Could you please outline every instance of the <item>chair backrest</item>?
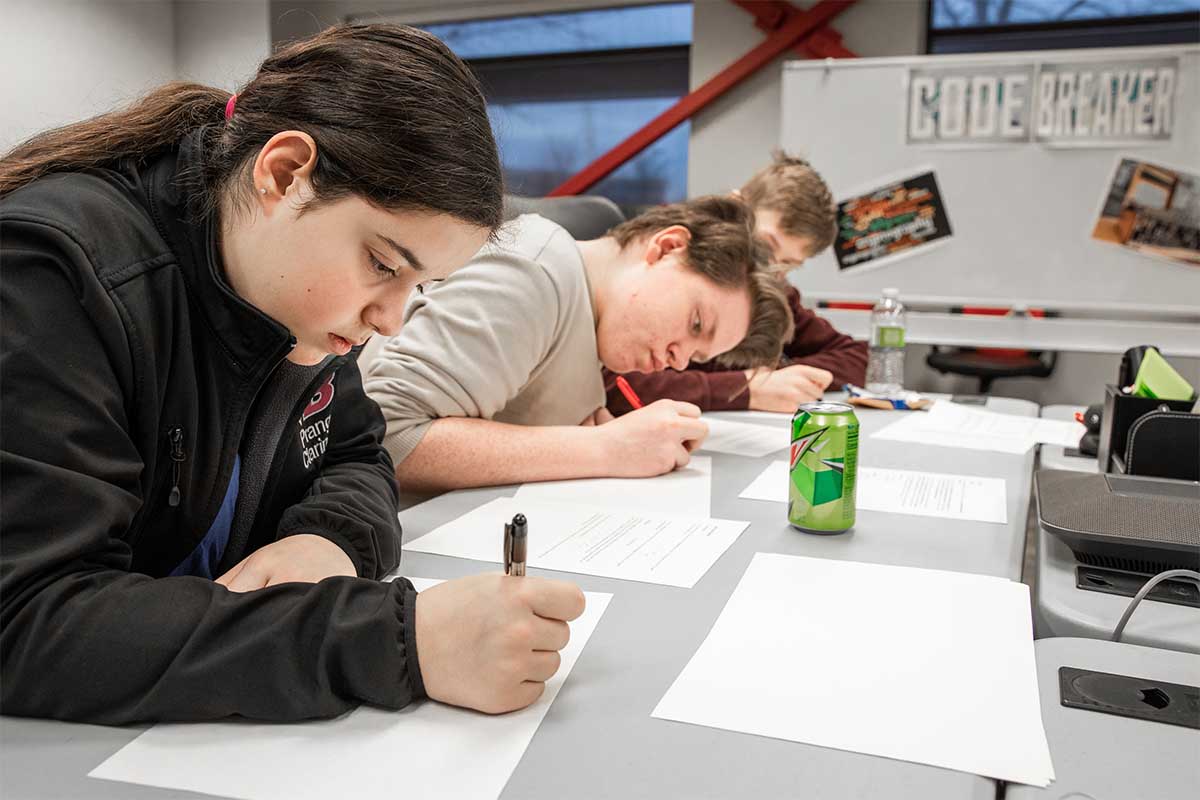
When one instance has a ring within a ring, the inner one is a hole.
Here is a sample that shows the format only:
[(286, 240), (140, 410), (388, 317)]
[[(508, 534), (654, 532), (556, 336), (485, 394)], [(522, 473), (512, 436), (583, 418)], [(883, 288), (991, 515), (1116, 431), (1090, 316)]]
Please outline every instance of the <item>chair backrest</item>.
[(526, 213), (536, 213), (560, 225), (577, 240), (588, 240), (602, 237), (608, 230), (626, 219), (620, 209), (611, 199), (600, 196), (589, 195), (547, 198), (533, 198), (514, 195), (504, 195), (504, 219), (509, 220)]

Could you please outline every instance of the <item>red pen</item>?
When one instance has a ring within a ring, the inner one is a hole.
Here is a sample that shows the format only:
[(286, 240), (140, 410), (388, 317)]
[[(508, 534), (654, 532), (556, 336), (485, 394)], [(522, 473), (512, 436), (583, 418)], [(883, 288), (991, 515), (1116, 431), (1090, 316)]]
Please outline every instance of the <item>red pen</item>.
[(633, 389), (623, 376), (617, 376), (616, 381), (617, 388), (618, 388), (634, 410), (641, 409), (644, 405)]

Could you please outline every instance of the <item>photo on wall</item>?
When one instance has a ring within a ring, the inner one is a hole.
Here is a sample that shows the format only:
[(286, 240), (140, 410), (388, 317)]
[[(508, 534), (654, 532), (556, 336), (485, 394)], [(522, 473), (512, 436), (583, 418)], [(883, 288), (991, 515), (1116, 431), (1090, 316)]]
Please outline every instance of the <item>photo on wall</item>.
[(1142, 255), (1200, 267), (1200, 174), (1130, 158), (1119, 158), (1092, 235), (1093, 239), (1127, 248)]
[(838, 232), (833, 246), (840, 271), (880, 266), (901, 258), (926, 252), (932, 246), (943, 243), (952, 235), (945, 204), (933, 170), (927, 169), (907, 177), (881, 183), (878, 188), (859, 193), (837, 204)]

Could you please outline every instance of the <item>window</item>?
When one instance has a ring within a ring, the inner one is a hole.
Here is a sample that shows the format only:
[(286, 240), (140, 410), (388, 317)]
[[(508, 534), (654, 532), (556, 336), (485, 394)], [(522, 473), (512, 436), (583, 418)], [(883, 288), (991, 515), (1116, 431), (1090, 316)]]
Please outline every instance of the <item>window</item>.
[[(509, 192), (530, 196), (543, 196), (675, 103), (688, 91), (692, 3), (659, 4), (422, 25), (443, 40), (474, 69), (485, 91)], [(689, 124), (680, 125), (592, 188), (589, 193), (605, 195), (624, 207), (670, 202), (685, 198)]]
[(1200, 41), (1200, 0), (929, 0), (927, 51), (931, 53), (948, 53), (1192, 43)]

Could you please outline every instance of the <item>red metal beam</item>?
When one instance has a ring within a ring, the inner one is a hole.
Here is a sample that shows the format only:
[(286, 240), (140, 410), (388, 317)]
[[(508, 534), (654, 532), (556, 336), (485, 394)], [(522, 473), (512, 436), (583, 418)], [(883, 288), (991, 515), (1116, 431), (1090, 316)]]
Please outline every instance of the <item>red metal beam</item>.
[(575, 195), (587, 190), (666, 133), (807, 37), (811, 35), (855, 2), (855, 0), (822, 0), (807, 11), (797, 13), (760, 44), (698, 88), (687, 95), (622, 142), (550, 192), (548, 196)]
[[(736, 5), (754, 16), (755, 26), (769, 34), (777, 30), (796, 16), (805, 13), (785, 0), (730, 0)], [(792, 49), (799, 55), (806, 58), (838, 58), (857, 57), (857, 55), (841, 44), (842, 36), (830, 27), (823, 27)]]
[(810, 58), (857, 58), (858, 54), (842, 45), (842, 35), (829, 26), (825, 26), (815, 32), (802, 43), (801, 47), (794, 49)]

